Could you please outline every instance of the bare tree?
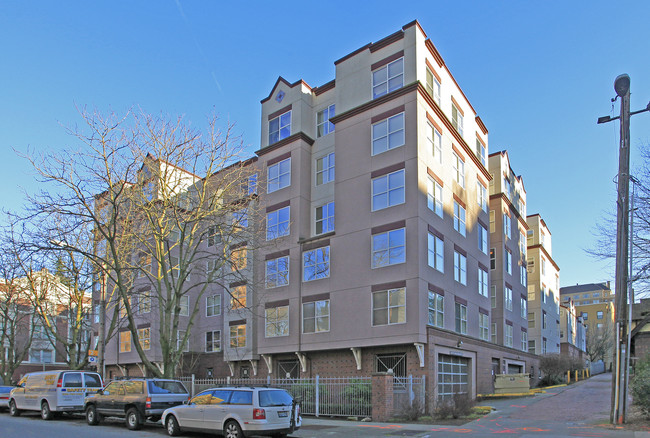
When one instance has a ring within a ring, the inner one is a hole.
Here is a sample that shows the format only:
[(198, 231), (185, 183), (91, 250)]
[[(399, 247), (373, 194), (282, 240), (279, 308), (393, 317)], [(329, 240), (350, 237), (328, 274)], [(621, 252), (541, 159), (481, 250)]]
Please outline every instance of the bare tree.
[[(218, 286), (229, 292), (231, 284), (251, 281), (241, 255), (258, 244), (255, 193), (251, 188), (256, 182), (252, 161), (240, 162), (241, 143), (231, 135), (231, 126), (223, 133), (218, 130), (216, 117), (210, 120), (207, 132), (195, 130), (179, 119), (173, 120), (141, 113), (129, 113), (122, 117), (100, 115), (83, 111), (84, 128), (70, 131), (83, 146), (79, 149), (28, 157), (44, 185), (51, 188), (29, 198), (30, 219), (37, 219), (49, 241), (63, 241), (65, 250), (89, 260), (104, 280), (107, 308), (108, 335), (127, 330), (145, 370), (153, 376), (173, 376), (186, 347), (201, 300), (206, 291)], [(92, 230), (94, 248), (81, 247), (65, 239), (79, 229)], [(141, 327), (144, 321), (150, 323), (149, 330), (156, 330), (159, 350), (153, 354), (148, 348), (146, 332)], [(189, 296), (195, 298), (191, 306), (187, 305)]]
[(614, 339), (614, 329), (610, 323), (609, 318), (605, 318), (602, 326), (598, 327), (594, 322), (586, 332), (586, 352), (589, 359), (592, 363), (599, 360), (605, 361), (609, 354), (613, 351)]

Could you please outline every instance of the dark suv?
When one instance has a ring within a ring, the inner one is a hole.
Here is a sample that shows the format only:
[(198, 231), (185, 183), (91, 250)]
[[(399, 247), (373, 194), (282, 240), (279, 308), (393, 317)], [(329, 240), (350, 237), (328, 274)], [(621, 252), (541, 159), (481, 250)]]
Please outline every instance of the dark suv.
[(125, 418), (127, 427), (132, 430), (139, 429), (146, 419), (157, 422), (165, 409), (182, 404), (189, 399), (189, 393), (180, 381), (173, 380), (138, 378), (133, 378), (126, 380), (117, 380), (110, 383), (102, 390), (93, 395), (89, 395), (85, 400), (85, 410), (88, 425), (97, 425), (103, 417), (114, 417)]

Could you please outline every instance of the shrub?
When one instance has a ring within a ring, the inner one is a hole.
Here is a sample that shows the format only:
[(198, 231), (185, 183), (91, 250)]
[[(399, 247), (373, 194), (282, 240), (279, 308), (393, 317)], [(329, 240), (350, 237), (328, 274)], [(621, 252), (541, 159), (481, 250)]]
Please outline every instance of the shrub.
[(443, 419), (450, 417), (456, 419), (461, 417), (465, 417), (471, 414), (473, 408), (476, 402), (468, 393), (455, 393), (451, 399), (443, 400), (438, 402), (435, 411), (436, 418)]
[(634, 402), (646, 416), (650, 416), (650, 355), (646, 355), (643, 359), (636, 364), (634, 376), (630, 383), (631, 390)]
[(411, 403), (407, 401), (403, 402), (400, 408), (399, 416), (409, 421), (417, 421), (424, 413), (424, 407), (421, 402), (419, 397), (415, 397)]

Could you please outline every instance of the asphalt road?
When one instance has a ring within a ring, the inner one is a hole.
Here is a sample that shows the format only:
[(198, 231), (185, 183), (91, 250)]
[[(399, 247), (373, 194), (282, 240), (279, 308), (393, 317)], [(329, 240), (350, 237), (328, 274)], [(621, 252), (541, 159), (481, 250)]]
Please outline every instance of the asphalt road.
[[(568, 386), (549, 389), (547, 393), (530, 397), (482, 402), (495, 408), (492, 414), (461, 426), (410, 424), (366, 423), (308, 417), (303, 418), (303, 427), (290, 436), (297, 438), (404, 437), (431, 438), (464, 435), (475, 437), (491, 437), (504, 434), (511, 437), (561, 437), (650, 438), (650, 431), (635, 431), (613, 428), (608, 425), (611, 375), (605, 374)], [(105, 421), (99, 426), (88, 426), (82, 416), (66, 417), (48, 422), (41, 420), (38, 413), (30, 414), (23, 413), (22, 417), (11, 417), (6, 413), (0, 413), (0, 438), (113, 438), (129, 436), (135, 438), (160, 438), (168, 436), (160, 424), (147, 424), (139, 432), (128, 431), (122, 421)], [(216, 436), (209, 434), (190, 433), (182, 435), (192, 438), (202, 438)]]

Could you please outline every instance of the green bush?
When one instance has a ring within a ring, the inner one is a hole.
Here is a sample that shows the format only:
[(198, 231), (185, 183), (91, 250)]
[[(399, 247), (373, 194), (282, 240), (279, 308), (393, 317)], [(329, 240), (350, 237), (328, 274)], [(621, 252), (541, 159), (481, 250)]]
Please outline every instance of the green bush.
[(630, 383), (631, 390), (634, 402), (634, 404), (638, 406), (645, 415), (650, 417), (650, 355), (647, 355), (636, 364), (634, 375)]

